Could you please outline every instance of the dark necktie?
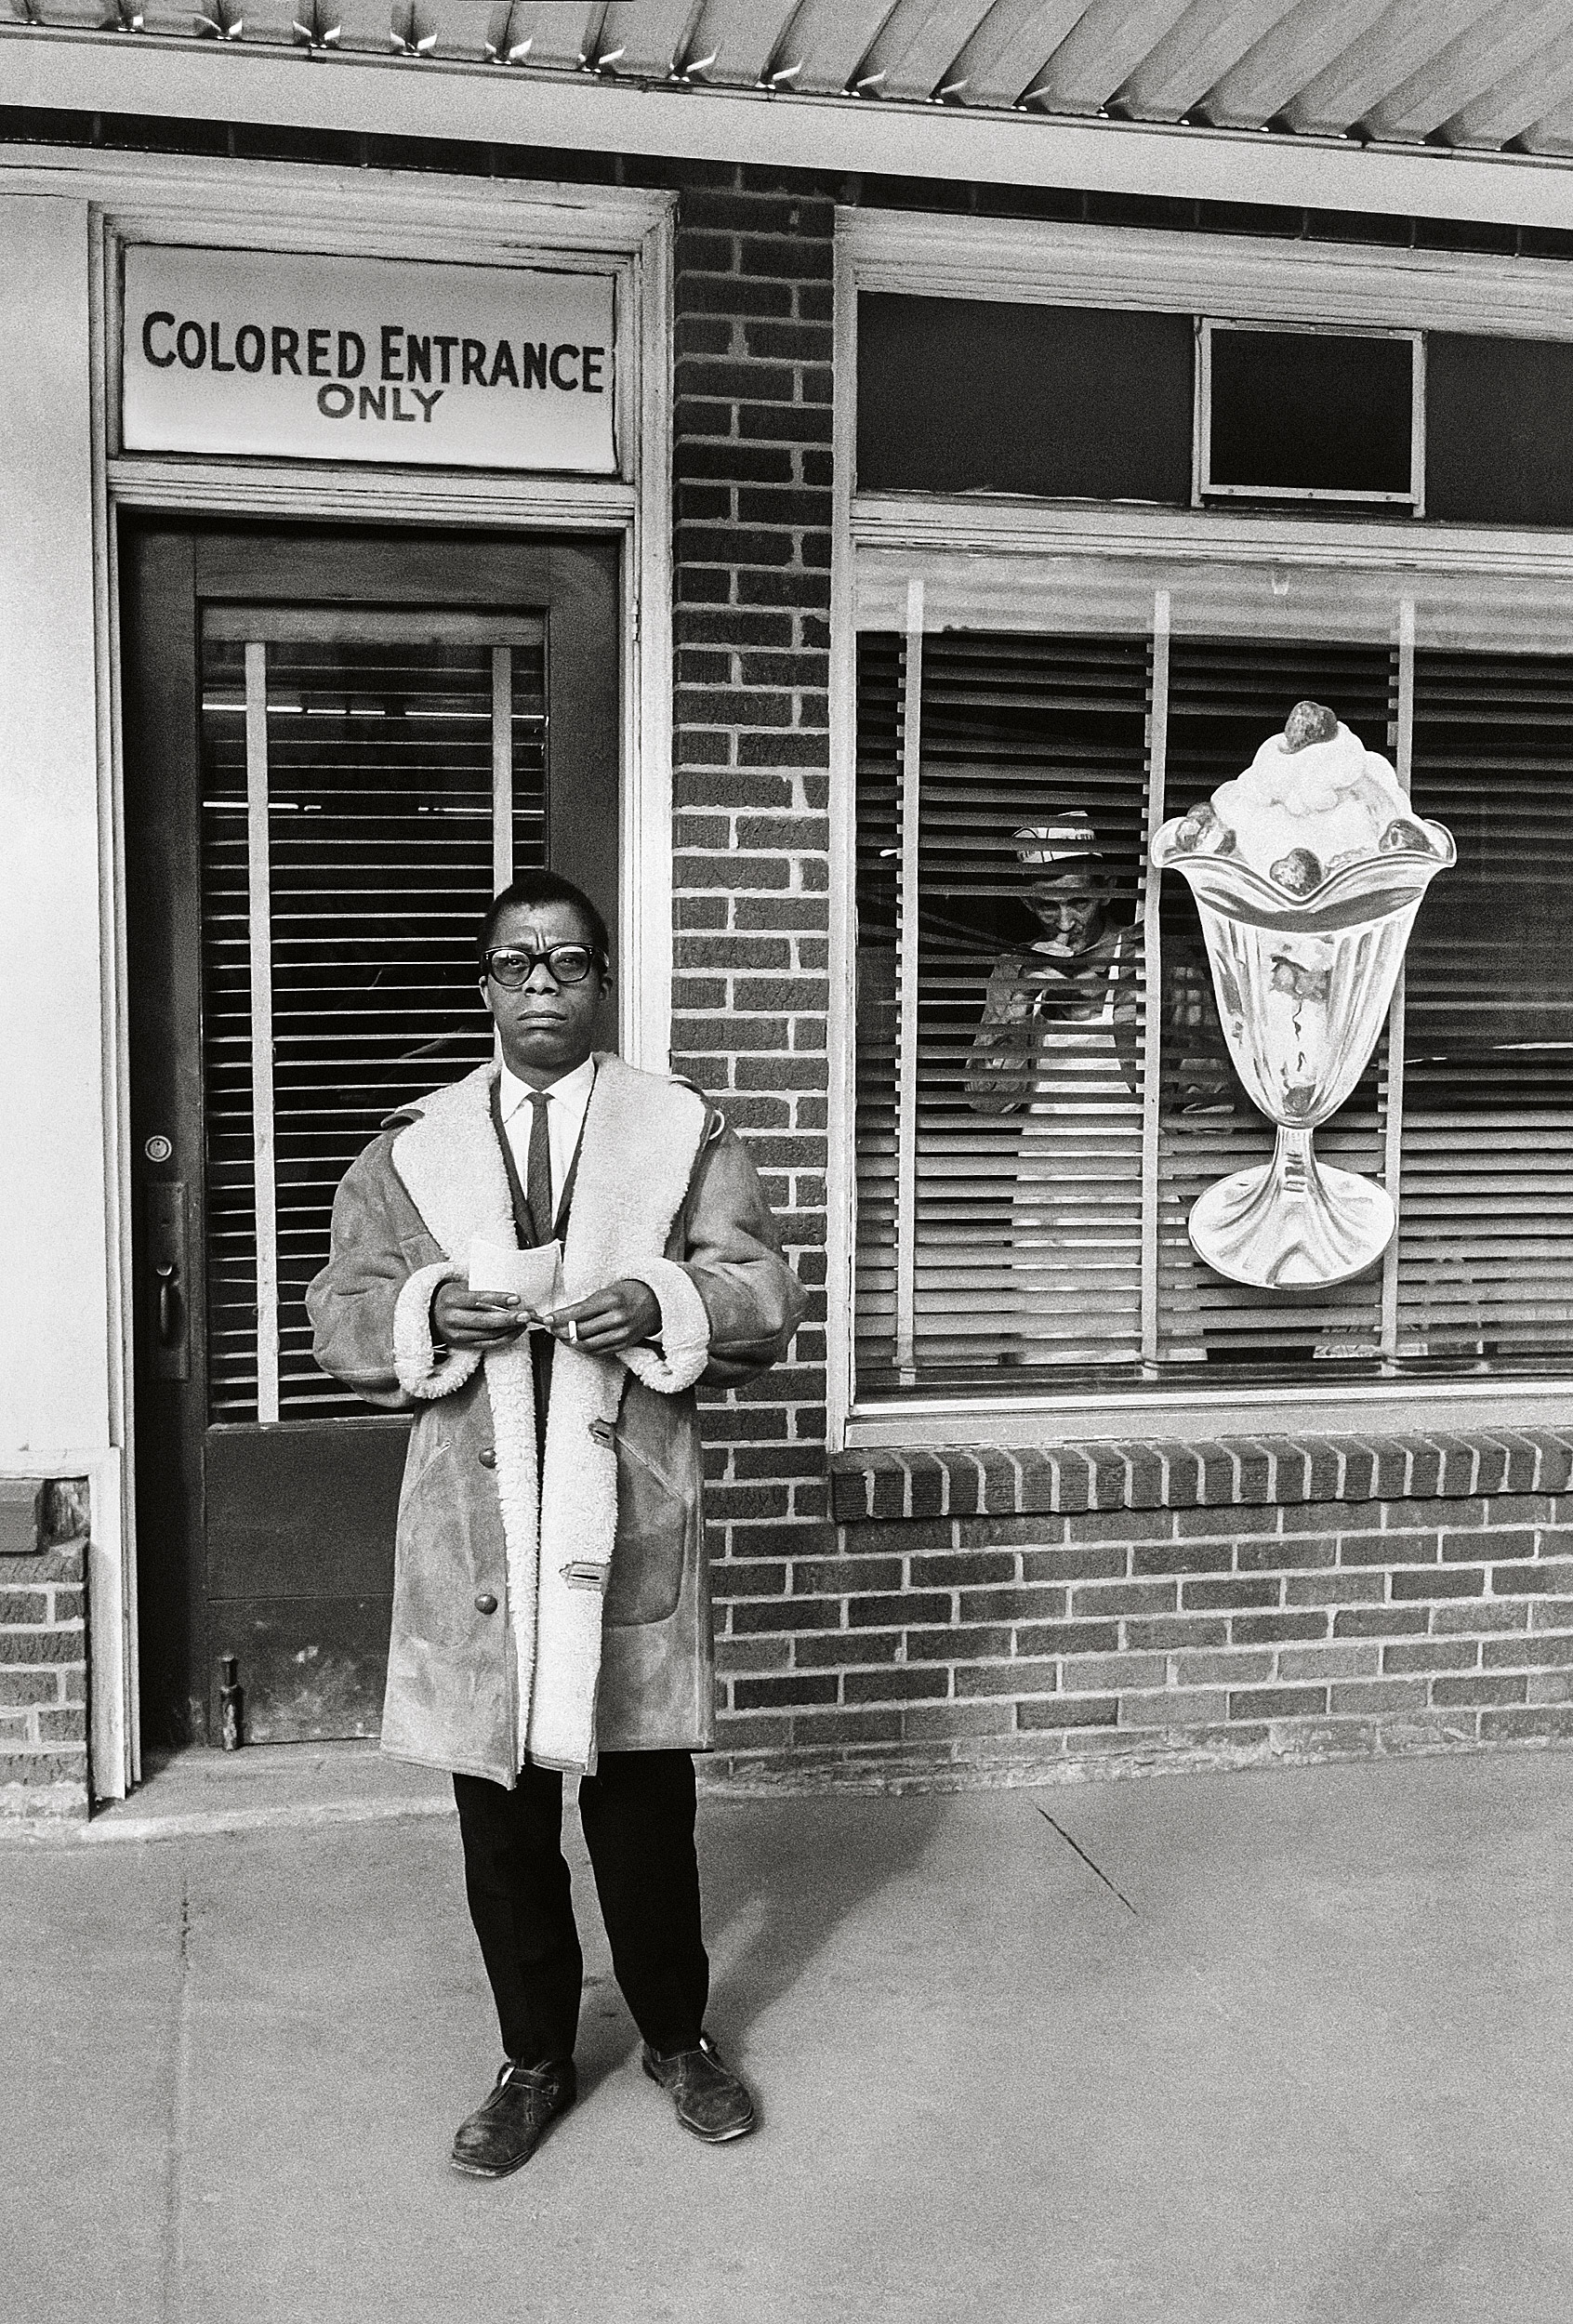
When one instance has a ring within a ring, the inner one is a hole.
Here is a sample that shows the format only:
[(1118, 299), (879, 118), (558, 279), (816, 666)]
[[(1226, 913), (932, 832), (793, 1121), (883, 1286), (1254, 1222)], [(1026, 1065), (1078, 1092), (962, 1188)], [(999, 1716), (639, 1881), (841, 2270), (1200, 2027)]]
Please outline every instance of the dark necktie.
[(551, 1187), (550, 1156), (547, 1110), (549, 1100), (545, 1091), (535, 1091), (528, 1096), (533, 1116), (527, 1152), (526, 1177), (526, 1198), (535, 1226), (536, 1243), (542, 1245), (552, 1239), (554, 1218)]

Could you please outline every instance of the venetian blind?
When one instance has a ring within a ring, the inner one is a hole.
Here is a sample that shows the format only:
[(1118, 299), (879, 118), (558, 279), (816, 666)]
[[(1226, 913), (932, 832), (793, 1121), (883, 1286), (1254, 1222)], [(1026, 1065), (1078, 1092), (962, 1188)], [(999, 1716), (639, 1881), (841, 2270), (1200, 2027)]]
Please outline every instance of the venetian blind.
[[(1061, 1071), (1051, 1093), (1026, 1085), (1008, 1069), (1015, 981), (1041, 931), (1024, 904), (1018, 833), (1074, 800), (1092, 816), (1109, 849), (1111, 926), (1130, 931), (1136, 910), (1151, 651), (1144, 640), (937, 634), (922, 641), (920, 784), (912, 785), (910, 647), (905, 639), (865, 637), (860, 666), (859, 951), (860, 1378), (884, 1380), (991, 1376), (1001, 1367), (1098, 1365), (1134, 1358), (1138, 1339), (1143, 989), (1132, 945), (1117, 941), (1096, 991), (1053, 1032)], [(914, 1136), (903, 1154), (896, 1095), (905, 1068), (915, 1083)], [(1004, 1063), (981, 1020), (991, 994), (1003, 1024)]]
[[(859, 1394), (1138, 1380), (1335, 1379), (1421, 1368), (1525, 1368), (1566, 1362), (1573, 1306), (1573, 971), (1566, 944), (1573, 787), (1573, 657), (1427, 642), (1410, 602), (1363, 608), (1363, 639), (1340, 639), (1330, 585), (1304, 638), (1290, 635), (1287, 608), (1246, 635), (1216, 627), (1216, 588), (1199, 623), (1145, 634), (923, 627), (922, 619), (862, 634), (859, 654), (855, 1357)], [(1205, 1186), (1269, 1156), (1273, 1136), (1229, 1066), (1190, 891), (1172, 879), (1146, 922), (1145, 857), (1155, 819), (1204, 797), (1241, 767), (1303, 694), (1334, 703), (1347, 723), (1411, 774), (1416, 807), (1453, 829), (1460, 864), (1429, 890), (1411, 944), (1406, 991), (1354, 1095), (1316, 1137), (1322, 1158), (1387, 1183), (1400, 1208), (1400, 1235), (1380, 1268), (1354, 1283), (1289, 1295), (1230, 1285), (1195, 1258), (1184, 1221)], [(1112, 1006), (1068, 1010), (1058, 1038), (1033, 1037), (1030, 1073), (979, 1075), (1011, 1002), (1034, 984), (1033, 870), (1018, 834), (1075, 812), (1088, 818), (1102, 864)], [(1461, 591), (1436, 604), (1433, 628), (1447, 637), (1484, 618)]]
[[(469, 616), (246, 617), (225, 610), (205, 619), (202, 660), (204, 1025), (209, 1410), (213, 1420), (251, 1420), (365, 1409), (313, 1365), (303, 1293), (326, 1259), (332, 1198), (345, 1169), (392, 1109), (487, 1058), (492, 1030), (476, 999), (475, 931), (502, 865), (494, 814), (504, 812), (515, 868), (546, 861), (545, 627), (540, 622), (482, 626)], [(263, 1074), (253, 1034), (271, 1022)]]
[(1412, 798), (1422, 812), (1450, 826), (1460, 850), (1456, 872), (1434, 883), (1411, 939), (1408, 964), (1398, 1284), (1399, 1352), (1444, 1367), (1503, 1367), (1566, 1358), (1573, 1325), (1573, 656), (1421, 651), (1416, 654)]

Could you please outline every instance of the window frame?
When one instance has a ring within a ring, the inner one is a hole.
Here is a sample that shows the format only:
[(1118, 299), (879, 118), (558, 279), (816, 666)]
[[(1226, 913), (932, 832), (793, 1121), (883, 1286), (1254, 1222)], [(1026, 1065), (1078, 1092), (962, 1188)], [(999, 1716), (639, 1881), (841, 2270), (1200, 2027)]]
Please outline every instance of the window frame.
[[(1230, 500), (1271, 513), (1281, 513), (1296, 505), (1328, 505), (1402, 511), (1412, 519), (1423, 519), (1426, 468), (1425, 339), (1420, 328), (1381, 330), (1292, 321), (1270, 322), (1209, 313), (1196, 318), (1192, 508), (1199, 509)], [(1212, 351), (1215, 333), (1227, 333), (1398, 340), (1410, 344), (1410, 452), (1408, 490), (1406, 494), (1318, 486), (1275, 486), (1216, 482), (1211, 476)]]
[(1045, 1390), (1018, 1396), (923, 1394), (854, 1398), (853, 1294), (856, 1218), (854, 1043), (857, 569), (866, 552), (1124, 556), (1362, 564), (1377, 569), (1531, 575), (1573, 586), (1573, 532), (1417, 523), (1415, 512), (1382, 509), (1357, 522), (1285, 507), (1164, 508), (998, 495), (859, 494), (855, 478), (857, 297), (864, 291), (1190, 312), (1248, 323), (1409, 335), (1425, 329), (1573, 341), (1573, 266), (1451, 254), (1263, 242), (1241, 236), (1160, 232), (853, 209), (838, 211), (835, 311), (835, 514), (832, 544), (827, 1406), (830, 1449), (963, 1443), (1024, 1446), (1155, 1435), (1209, 1436), (1224, 1432), (1561, 1425), (1573, 1387), (1573, 1348), (1566, 1367), (1532, 1376), (1254, 1386)]

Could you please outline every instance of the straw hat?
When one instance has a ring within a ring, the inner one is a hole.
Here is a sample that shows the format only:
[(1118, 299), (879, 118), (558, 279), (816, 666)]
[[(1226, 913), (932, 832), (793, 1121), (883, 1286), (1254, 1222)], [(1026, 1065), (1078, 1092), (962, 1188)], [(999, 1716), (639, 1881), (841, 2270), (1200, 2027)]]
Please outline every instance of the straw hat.
[(1096, 834), (1090, 817), (1081, 810), (1061, 812), (1051, 823), (1017, 829), (1012, 835), (1019, 860), (1024, 865), (1039, 869), (1064, 869), (1083, 863), (1102, 863)]

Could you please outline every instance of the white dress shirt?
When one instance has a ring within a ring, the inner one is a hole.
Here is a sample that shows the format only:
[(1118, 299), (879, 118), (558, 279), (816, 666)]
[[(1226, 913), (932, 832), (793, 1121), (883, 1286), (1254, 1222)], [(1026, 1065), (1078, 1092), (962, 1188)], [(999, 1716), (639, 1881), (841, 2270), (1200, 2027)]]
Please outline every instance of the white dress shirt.
[[(545, 1089), (554, 1218), (578, 1143), (595, 1076), (594, 1060), (589, 1058)], [(528, 1185), (528, 1149), (534, 1115), (529, 1100), (536, 1093), (502, 1063), (499, 1074), (499, 1109), (522, 1187)], [(553, 1221), (535, 1222), (544, 1241), (551, 1239)]]

